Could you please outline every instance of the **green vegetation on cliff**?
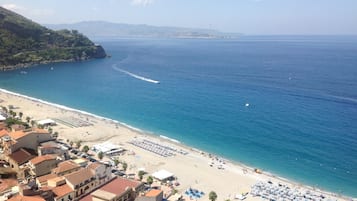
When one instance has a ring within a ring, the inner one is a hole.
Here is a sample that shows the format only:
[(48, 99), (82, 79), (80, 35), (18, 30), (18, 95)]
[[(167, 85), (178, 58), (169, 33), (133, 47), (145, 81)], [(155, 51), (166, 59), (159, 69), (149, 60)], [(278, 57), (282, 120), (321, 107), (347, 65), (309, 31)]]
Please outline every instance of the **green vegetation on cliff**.
[(54, 31), (31, 21), (13, 12), (0, 7), (0, 70), (5, 70), (28, 65), (62, 61), (76, 61), (94, 58), (102, 58), (106, 56), (104, 49), (100, 46), (96, 45), (85, 36), (75, 30), (64, 30)]

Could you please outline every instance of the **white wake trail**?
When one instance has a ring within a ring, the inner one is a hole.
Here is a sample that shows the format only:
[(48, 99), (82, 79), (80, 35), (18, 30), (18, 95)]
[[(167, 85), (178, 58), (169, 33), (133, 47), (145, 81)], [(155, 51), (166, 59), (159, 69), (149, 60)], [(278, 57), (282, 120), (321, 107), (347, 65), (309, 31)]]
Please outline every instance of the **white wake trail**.
[(115, 65), (111, 67), (113, 68), (113, 69), (126, 74), (137, 79), (148, 82), (156, 84), (159, 84), (160, 82), (156, 80), (151, 79), (143, 77), (144, 76), (137, 75), (133, 73), (127, 71), (117, 67)]

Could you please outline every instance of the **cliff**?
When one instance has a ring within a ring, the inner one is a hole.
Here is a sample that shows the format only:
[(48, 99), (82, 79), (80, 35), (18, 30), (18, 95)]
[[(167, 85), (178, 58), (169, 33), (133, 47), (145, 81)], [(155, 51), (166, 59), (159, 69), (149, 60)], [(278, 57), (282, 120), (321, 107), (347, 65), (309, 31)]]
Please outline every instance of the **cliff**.
[(40, 25), (13, 12), (0, 7), (0, 70), (10, 70), (15, 68), (44, 63), (67, 61), (78, 61), (96, 58), (102, 58), (106, 57), (105, 50), (99, 45), (95, 44), (82, 34), (75, 30), (63, 30), (55, 31)]

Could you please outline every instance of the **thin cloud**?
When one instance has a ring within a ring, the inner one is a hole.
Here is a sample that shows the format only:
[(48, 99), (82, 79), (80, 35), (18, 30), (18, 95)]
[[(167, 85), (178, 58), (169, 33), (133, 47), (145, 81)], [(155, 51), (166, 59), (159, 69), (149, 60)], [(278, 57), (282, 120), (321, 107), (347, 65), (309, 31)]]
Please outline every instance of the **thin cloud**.
[(21, 14), (30, 17), (43, 17), (50, 16), (54, 14), (54, 11), (50, 9), (33, 9), (27, 8), (14, 4), (2, 4), (4, 5), (0, 5), (4, 8)]
[(155, 1), (153, 0), (133, 0), (130, 2), (134, 5), (139, 6), (146, 6), (153, 3)]
[(19, 6), (15, 4), (4, 4), (0, 6), (2, 7), (9, 10), (16, 11), (22, 11), (27, 10), (23, 7)]

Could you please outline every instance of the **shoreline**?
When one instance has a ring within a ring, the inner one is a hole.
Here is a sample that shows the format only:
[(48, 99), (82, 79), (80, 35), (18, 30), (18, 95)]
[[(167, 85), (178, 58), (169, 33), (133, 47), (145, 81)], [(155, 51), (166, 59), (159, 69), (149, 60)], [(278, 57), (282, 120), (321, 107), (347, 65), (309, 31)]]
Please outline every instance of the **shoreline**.
[[(8, 95), (32, 102), (38, 106), (39, 103), (48, 106), (48, 107), (61, 110), (61, 112), (69, 112), (79, 116), (81, 119), (84, 115), (84, 118), (91, 118), (91, 120), (98, 120), (96, 121), (88, 121), (95, 125), (100, 122), (107, 124), (114, 125), (117, 129), (119, 125), (120, 126), (131, 131), (136, 134), (135, 139), (136, 137), (158, 141), (163, 141), (167, 144), (170, 144), (185, 150), (188, 150), (198, 155), (194, 157), (202, 157), (205, 159), (219, 158), (221, 160), (227, 163), (227, 171), (230, 171), (236, 174), (241, 174), (240, 171), (247, 170), (249, 175), (252, 173), (254, 177), (263, 177), (263, 179), (257, 179), (257, 181), (267, 179), (289, 184), (289, 185), (297, 187), (300, 189), (306, 189), (321, 193), (332, 197), (338, 199), (349, 200), (354, 199), (353, 197), (332, 192), (327, 191), (300, 183), (293, 180), (282, 177), (266, 171), (262, 172), (262, 174), (254, 174), (255, 168), (238, 161), (229, 160), (216, 154), (210, 153), (182, 143), (180, 141), (168, 137), (163, 135), (159, 135), (151, 132), (147, 132), (138, 128), (132, 126), (123, 122), (117, 121), (117, 120), (98, 115), (88, 112), (63, 105), (50, 102), (40, 99), (25, 95), (0, 88), (0, 98), (3, 94)], [(83, 143), (94, 143), (91, 141), (83, 140)], [(24, 112), (26, 115), (26, 110), (29, 108), (24, 108)], [(109, 136), (110, 140), (114, 136)], [(17, 106), (16, 104), (13, 105)]]

